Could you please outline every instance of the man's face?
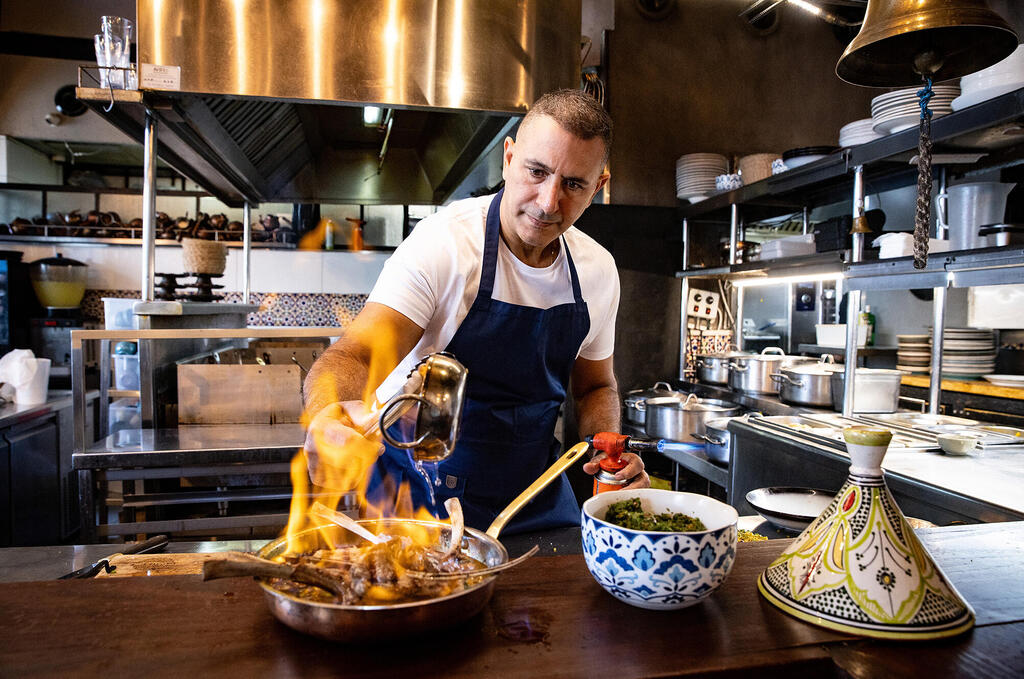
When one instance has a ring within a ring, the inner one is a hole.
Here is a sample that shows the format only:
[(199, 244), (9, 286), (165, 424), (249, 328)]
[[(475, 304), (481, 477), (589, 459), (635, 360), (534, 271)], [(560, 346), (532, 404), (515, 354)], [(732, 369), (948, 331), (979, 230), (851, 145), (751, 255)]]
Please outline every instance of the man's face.
[(520, 127), (516, 140), (507, 137), (504, 144), (503, 177), (506, 185), (501, 207), (502, 232), (510, 248), (518, 256), (538, 249), (543, 250), (573, 224), (608, 180), (609, 175), (602, 172), (605, 153), (604, 142), (599, 138), (583, 140), (566, 131), (552, 117), (541, 115)]

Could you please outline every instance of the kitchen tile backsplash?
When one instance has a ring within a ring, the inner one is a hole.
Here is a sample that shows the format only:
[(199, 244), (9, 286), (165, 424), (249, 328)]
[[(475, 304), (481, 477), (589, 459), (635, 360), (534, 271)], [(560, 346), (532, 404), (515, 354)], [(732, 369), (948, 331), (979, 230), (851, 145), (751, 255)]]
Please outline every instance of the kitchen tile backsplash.
[[(253, 292), (250, 297), (252, 304), (260, 304), (260, 310), (248, 316), (248, 326), (346, 327), (362, 308), (367, 300), (367, 294), (289, 293), (261, 293)], [(88, 319), (97, 320), (102, 324), (104, 317), (102, 297), (129, 298), (138, 298), (138, 291), (128, 290), (87, 290), (82, 303), (83, 316)], [(223, 301), (231, 303), (242, 303), (242, 292), (226, 292)]]

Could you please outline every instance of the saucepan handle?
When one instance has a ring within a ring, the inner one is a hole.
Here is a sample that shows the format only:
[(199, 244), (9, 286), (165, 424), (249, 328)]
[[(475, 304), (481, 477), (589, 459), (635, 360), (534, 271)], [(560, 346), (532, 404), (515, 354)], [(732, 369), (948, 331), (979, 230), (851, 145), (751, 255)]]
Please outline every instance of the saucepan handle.
[(546, 487), (566, 469), (587, 452), (589, 444), (585, 442), (580, 442), (567, 451), (525, 490), (503, 509), (486, 530), (485, 533), (496, 540), (504, 526), (528, 503), (542, 490)]
[(417, 394), (402, 394), (391, 399), (382, 411), (380, 419), (380, 430), (383, 437), (389, 444), (397, 448), (410, 449), (422, 445), (426, 439), (430, 436), (430, 432), (426, 432), (416, 439), (408, 442), (397, 440), (388, 433), (388, 429), (401, 415), (404, 409), (394, 415), (395, 408), (404, 401), (412, 401), (419, 402), (429, 408), (436, 408), (426, 398)]
[(768, 376), (775, 382), (780, 383), (786, 383), (790, 384), (794, 386), (801, 387), (804, 383), (800, 380), (795, 380), (787, 375), (780, 373), (773, 373)]

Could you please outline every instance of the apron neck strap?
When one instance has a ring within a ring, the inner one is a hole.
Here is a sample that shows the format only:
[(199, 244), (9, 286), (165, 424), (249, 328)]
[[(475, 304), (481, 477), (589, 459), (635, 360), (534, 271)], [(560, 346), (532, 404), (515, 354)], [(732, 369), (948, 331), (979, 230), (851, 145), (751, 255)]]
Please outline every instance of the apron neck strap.
[[(481, 300), (490, 300), (492, 296), (497, 265), (497, 258), (500, 241), (500, 204), (504, 191), (503, 187), (493, 198), (488, 208), (485, 227), (485, 238), (480, 283), (477, 297)], [(574, 300), (576, 304), (581, 304), (583, 300), (577, 271), (563, 233), (560, 237), (562, 247), (566, 254)]]

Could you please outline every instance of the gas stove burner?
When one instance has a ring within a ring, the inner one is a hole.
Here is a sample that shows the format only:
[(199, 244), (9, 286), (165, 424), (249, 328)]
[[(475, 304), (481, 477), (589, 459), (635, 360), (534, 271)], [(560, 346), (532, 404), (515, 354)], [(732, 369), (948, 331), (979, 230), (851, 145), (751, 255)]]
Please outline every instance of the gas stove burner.
[(222, 300), (225, 297), (214, 293), (214, 290), (221, 289), (225, 286), (213, 283), (213, 278), (220, 278), (221, 275), (208, 274), (204, 273), (191, 273), (187, 275), (194, 277), (195, 281), (182, 287), (190, 289), (194, 289), (194, 292), (188, 292), (180, 298), (191, 301), (202, 302), (210, 302)]
[(184, 286), (176, 280), (184, 275), (183, 274), (155, 273), (156, 279), (154, 283), (154, 298), (158, 300), (172, 301), (178, 299), (181, 295), (176, 291)]
[(224, 299), (224, 295), (210, 294), (206, 294), (197, 292), (179, 296), (180, 300), (195, 302), (216, 302)]

